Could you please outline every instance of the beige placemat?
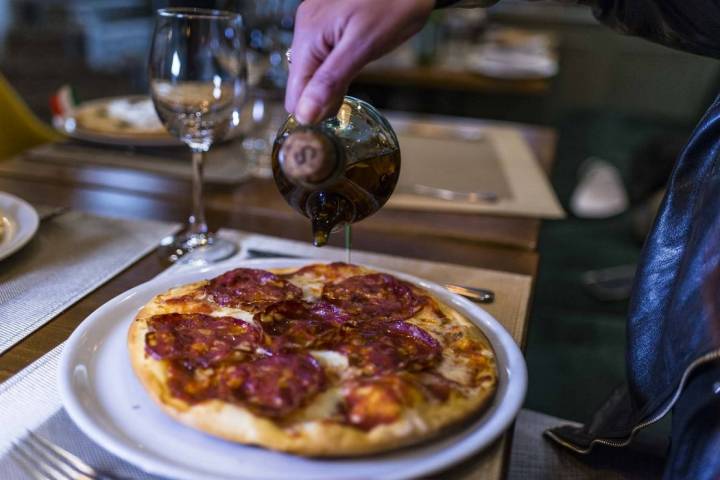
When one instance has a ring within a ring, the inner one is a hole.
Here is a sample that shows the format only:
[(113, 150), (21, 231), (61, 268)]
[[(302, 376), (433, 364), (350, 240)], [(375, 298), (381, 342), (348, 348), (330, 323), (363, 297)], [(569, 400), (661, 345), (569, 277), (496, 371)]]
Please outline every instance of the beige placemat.
[[(547, 177), (536, 157), (519, 131), (513, 128), (501, 126), (462, 127), (439, 123), (418, 123), (402, 120), (394, 120), (392, 124), (398, 134), (402, 158), (401, 174), (397, 190), (388, 202), (387, 207), (401, 209), (493, 214), (553, 219), (562, 218), (565, 214)], [(426, 188), (420, 193), (414, 186), (418, 185), (464, 193), (478, 193), (479, 201), (437, 198), (428, 193)], [(495, 196), (493, 200), (482, 200), (489, 196)]]
[(402, 164), (400, 179), (397, 194), (410, 193), (405, 189), (410, 189), (415, 185), (468, 193), (473, 192), (495, 196), (499, 200), (512, 200), (514, 196), (504, 167), (492, 140), (485, 135), (475, 139), (460, 140), (449, 138), (435, 138), (410, 134), (400, 134), (399, 138), (402, 158), (408, 160)]
[[(68, 165), (97, 165), (140, 170), (188, 180), (192, 178), (191, 156), (189, 150), (182, 147), (136, 148), (104, 147), (75, 142), (43, 144), (23, 153), (18, 160), (25, 162), (41, 162)], [(252, 166), (246, 158), (241, 142), (236, 141), (219, 145), (211, 149), (206, 157), (204, 177), (207, 182), (222, 184), (237, 184), (249, 178)]]

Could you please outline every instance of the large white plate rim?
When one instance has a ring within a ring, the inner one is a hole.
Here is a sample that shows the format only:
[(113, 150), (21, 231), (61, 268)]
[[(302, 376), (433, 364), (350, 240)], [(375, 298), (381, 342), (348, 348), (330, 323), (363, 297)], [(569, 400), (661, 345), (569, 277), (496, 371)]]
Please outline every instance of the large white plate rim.
[(0, 209), (7, 215), (9, 220), (13, 225), (14, 232), (11, 238), (7, 239), (0, 239), (0, 260), (8, 257), (17, 251), (30, 241), (37, 231), (39, 224), (39, 217), (36, 210), (26, 201), (14, 195), (4, 192), (0, 192)]
[[(481, 429), (453, 434), (428, 444), (421, 444), (417, 449), (428, 448), (437, 443), (450, 443), (447, 449), (417, 460), (410, 466), (391, 473), (383, 472), (383, 478), (394, 479), (406, 479), (437, 472), (461, 461), (489, 445), (502, 434), (515, 418), (523, 402), (527, 384), (527, 372), (522, 354), (512, 338), (502, 326), (483, 309), (463, 298), (453, 294), (436, 284), (410, 275), (381, 268), (373, 268), (386, 271), (429, 290), (468, 315), (485, 333), (505, 368), (500, 372), (502, 381), (492, 405), (474, 424), (484, 421)], [(207, 471), (190, 472), (186, 469), (125, 444), (99, 426), (96, 413), (89, 413), (83, 406), (83, 399), (78, 397), (74, 387), (73, 371), (79, 348), (84, 336), (95, 326), (94, 320), (102, 317), (103, 313), (131, 300), (143, 292), (159, 293), (170, 287), (213, 276), (234, 267), (243, 266), (262, 268), (298, 267), (310, 263), (322, 263), (321, 261), (306, 259), (256, 259), (225, 263), (157, 278), (133, 288), (109, 301), (94, 312), (76, 329), (66, 343), (60, 362), (59, 385), (62, 401), (70, 417), (91, 439), (111, 452), (148, 472), (180, 479), (196, 479), (208, 475)], [(390, 452), (387, 456), (346, 459), (347, 462), (380, 461), (394, 456), (397, 452)], [(251, 477), (231, 476), (226, 478), (240, 479)], [(401, 455), (410, 455), (406, 450), (400, 450)], [(314, 478), (310, 477), (299, 477), (300, 472), (294, 472), (297, 478)], [(344, 460), (331, 460), (333, 464)], [(478, 438), (484, 440), (478, 444)]]

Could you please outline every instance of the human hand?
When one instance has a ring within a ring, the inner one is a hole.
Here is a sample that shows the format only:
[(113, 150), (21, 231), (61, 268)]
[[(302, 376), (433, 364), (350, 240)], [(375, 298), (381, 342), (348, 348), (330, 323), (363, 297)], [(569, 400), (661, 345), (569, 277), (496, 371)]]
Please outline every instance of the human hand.
[(297, 8), (290, 69), (285, 101), (286, 111), (294, 113), (299, 122), (306, 124), (316, 122), (334, 114), (339, 106), (350, 82), (363, 66), (393, 49), (422, 28), (433, 9), (436, 0), (306, 0)]

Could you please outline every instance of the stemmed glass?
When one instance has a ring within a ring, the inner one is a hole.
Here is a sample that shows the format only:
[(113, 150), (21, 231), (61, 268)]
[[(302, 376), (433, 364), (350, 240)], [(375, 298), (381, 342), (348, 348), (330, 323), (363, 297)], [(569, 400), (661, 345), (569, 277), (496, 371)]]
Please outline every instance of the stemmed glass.
[(272, 178), (272, 172), (270, 156), (275, 135), (287, 116), (282, 104), (288, 72), (285, 53), (291, 45), (295, 12), (301, 0), (226, 0), (228, 8), (240, 12), (245, 22), (250, 86), (251, 107), (249, 106), (252, 121), (243, 139), (243, 148), (250, 165), (253, 177)]
[(175, 261), (187, 254), (193, 262), (210, 263), (226, 258), (237, 252), (237, 246), (229, 241), (219, 238), (209, 231), (205, 218), (203, 200), (203, 168), (204, 156), (214, 142), (221, 140), (232, 129), (240, 123), (240, 112), (246, 98), (247, 82), (247, 69), (241, 16), (230, 12), (191, 8), (170, 8), (158, 10), (149, 61), (149, 79), (151, 95), (156, 111), (168, 131), (192, 149), (192, 199), (193, 209), (184, 232), (163, 241), (170, 261)]

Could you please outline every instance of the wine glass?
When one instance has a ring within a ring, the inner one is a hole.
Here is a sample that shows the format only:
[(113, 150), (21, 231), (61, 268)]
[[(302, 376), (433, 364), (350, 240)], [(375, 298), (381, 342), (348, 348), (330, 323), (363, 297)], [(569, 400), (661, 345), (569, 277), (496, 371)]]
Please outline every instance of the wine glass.
[(241, 13), (245, 23), (248, 60), (251, 121), (243, 139), (243, 149), (252, 168), (250, 173), (256, 178), (272, 178), (270, 154), (276, 132), (285, 121), (286, 114), (282, 104), (282, 100), (287, 82), (288, 70), (285, 53), (291, 45), (295, 13), (301, 0), (227, 0), (228, 8)]
[(212, 263), (229, 257), (237, 251), (237, 245), (218, 237), (209, 231), (205, 218), (203, 200), (203, 164), (205, 154), (216, 141), (222, 140), (226, 134), (240, 123), (240, 111), (245, 101), (247, 86), (247, 68), (241, 16), (230, 12), (192, 8), (168, 8), (157, 11), (149, 64), (149, 79), (151, 95), (156, 111), (168, 131), (187, 145), (192, 150), (192, 213), (183, 232), (162, 242), (167, 251), (169, 261), (175, 261), (186, 255), (193, 261), (200, 263)]

